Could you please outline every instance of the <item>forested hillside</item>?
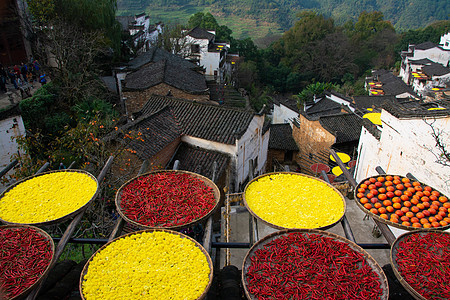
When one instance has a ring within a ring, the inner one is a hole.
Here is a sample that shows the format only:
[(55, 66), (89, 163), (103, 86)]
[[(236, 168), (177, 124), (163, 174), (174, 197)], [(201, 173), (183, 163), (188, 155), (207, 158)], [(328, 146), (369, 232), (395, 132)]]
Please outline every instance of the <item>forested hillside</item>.
[(220, 23), (230, 27), (237, 38), (251, 37), (255, 39), (260, 38), (272, 33), (281, 33), (287, 30), (295, 23), (297, 13), (303, 10), (314, 10), (327, 17), (332, 17), (339, 26), (350, 20), (355, 21), (362, 11), (382, 11), (384, 19), (390, 21), (398, 32), (424, 27), (436, 20), (445, 20), (449, 18), (450, 10), (450, 2), (445, 0), (317, 0), (177, 0), (118, 0), (118, 15), (130, 15), (146, 11), (154, 21), (186, 23), (190, 16), (199, 11), (210, 11)]

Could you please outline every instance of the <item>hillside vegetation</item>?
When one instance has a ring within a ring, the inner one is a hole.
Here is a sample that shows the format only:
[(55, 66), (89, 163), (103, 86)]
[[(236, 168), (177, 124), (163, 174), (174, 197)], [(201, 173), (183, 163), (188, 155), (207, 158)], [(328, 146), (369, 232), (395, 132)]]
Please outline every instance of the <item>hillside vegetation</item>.
[(449, 18), (450, 10), (450, 5), (448, 0), (316, 0), (202, 0), (118, 0), (118, 15), (131, 15), (146, 11), (154, 22), (161, 21), (175, 23), (186, 23), (190, 16), (200, 11), (209, 11), (214, 15), (220, 24), (224, 24), (232, 29), (235, 37), (240, 38), (250, 37), (255, 39), (286, 31), (296, 22), (298, 13), (305, 10), (313, 10), (327, 17), (332, 17), (339, 26), (350, 20), (355, 21), (362, 11), (382, 11), (385, 20), (392, 22), (397, 32), (424, 27), (437, 20), (445, 20)]

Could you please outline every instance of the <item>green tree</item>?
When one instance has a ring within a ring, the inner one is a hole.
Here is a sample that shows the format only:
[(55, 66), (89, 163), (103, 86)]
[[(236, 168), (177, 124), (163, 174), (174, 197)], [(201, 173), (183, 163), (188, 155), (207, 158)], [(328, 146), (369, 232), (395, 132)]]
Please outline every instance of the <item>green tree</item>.
[(214, 17), (210, 12), (202, 13), (204, 12), (198, 12), (191, 16), (188, 22), (188, 27), (192, 29), (192, 28), (199, 27), (208, 30), (212, 30), (216, 31), (216, 40), (225, 41), (231, 41), (232, 30), (224, 25), (219, 25), (217, 21)]
[(121, 29), (120, 25), (115, 18), (117, 6), (116, 0), (100, 0), (96, 1), (86, 0), (27, 0), (30, 11), (39, 25), (45, 25), (37, 28), (46, 28), (55, 27), (55, 22), (58, 24), (65, 23), (71, 26), (80, 28), (85, 31), (92, 31), (101, 32), (105, 39), (105, 43), (115, 51), (119, 56), (120, 50)]
[(297, 95), (293, 96), (297, 99), (299, 109), (302, 109), (305, 103), (313, 99), (313, 97), (319, 95), (325, 91), (328, 90), (334, 89), (335, 87), (336, 86), (331, 83), (327, 82), (328, 83), (319, 82), (315, 82), (317, 83), (310, 84)]
[(285, 65), (290, 67), (294, 72), (302, 73), (302, 69), (306, 66), (309, 60), (309, 52), (304, 49), (305, 46), (313, 42), (323, 39), (326, 35), (334, 32), (335, 30), (333, 19), (327, 19), (322, 15), (309, 11), (299, 14), (300, 21), (299, 19), (292, 28), (283, 34), (282, 38), (272, 46), (274, 50), (282, 59), (281, 60)]

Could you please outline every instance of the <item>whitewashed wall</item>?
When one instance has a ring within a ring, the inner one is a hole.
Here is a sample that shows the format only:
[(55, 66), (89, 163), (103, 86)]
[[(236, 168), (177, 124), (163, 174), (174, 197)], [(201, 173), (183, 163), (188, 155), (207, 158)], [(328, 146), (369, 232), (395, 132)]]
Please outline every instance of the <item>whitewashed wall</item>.
[(363, 129), (361, 133), (356, 173), (356, 179), (358, 182), (369, 176), (376, 175), (375, 167), (380, 166), (389, 174), (397, 174), (405, 176), (407, 173), (411, 173), (419, 180), (439, 190), (445, 194), (450, 196), (450, 168), (437, 163), (434, 154), (440, 153), (436, 147), (436, 142), (432, 136), (432, 128), (424, 122), (433, 123), (434, 129), (443, 131), (442, 138), (443, 142), (447, 144), (447, 149), (450, 149), (450, 117), (424, 120), (420, 118), (414, 119), (398, 119), (383, 109), (381, 116), (381, 120), (383, 125), (380, 141), (377, 141), (367, 130)]
[(255, 164), (253, 173), (255, 176), (263, 172), (267, 159), (269, 135), (262, 136), (262, 130), (264, 123), (264, 116), (255, 116), (249, 125), (246, 131), (236, 144), (236, 163), (235, 186), (238, 189), (239, 184), (245, 181), (249, 175), (250, 165), (250, 161), (251, 159), (254, 163), (257, 157), (257, 164)]
[(450, 50), (450, 32), (449, 33), (442, 35), (440, 41), (440, 45), (444, 48), (442, 49), (449, 50)]
[(298, 118), (299, 113), (289, 108), (282, 104), (276, 105), (278, 104), (274, 104), (273, 111), (273, 115), (272, 124), (281, 124), (288, 123), (292, 126), (292, 120)]
[(255, 161), (257, 160), (257, 164), (255, 167), (254, 174), (262, 174), (267, 160), (268, 145), (270, 132), (269, 131), (262, 137), (262, 130), (264, 123), (264, 116), (254, 116), (246, 131), (239, 140), (237, 140), (235, 145), (230, 145), (206, 140), (190, 136), (183, 136), (181, 140), (191, 145), (198, 146), (204, 149), (225, 153), (231, 156), (234, 165), (235, 177), (234, 175), (236, 189), (248, 177), (250, 164), (250, 160)]
[(206, 51), (205, 54), (202, 50), (200, 60), (200, 65), (204, 67), (206, 69), (205, 71), (205, 75), (214, 75), (214, 71), (218, 71), (217, 72), (218, 77), (220, 75), (219, 74), (220, 52), (210, 52)]
[(450, 58), (450, 51), (435, 47), (436, 48), (432, 48), (425, 50), (423, 50), (415, 49), (413, 58), (410, 58), (415, 60), (420, 59), (427, 58), (433, 61), (434, 62), (447, 66), (448, 63)]
[(21, 116), (13, 116), (0, 121), (0, 169), (2, 169), (10, 163), (11, 155), (18, 152), (18, 146), (16, 142), (11, 140), (13, 137), (17, 137), (25, 134), (25, 129), (22, 118)]

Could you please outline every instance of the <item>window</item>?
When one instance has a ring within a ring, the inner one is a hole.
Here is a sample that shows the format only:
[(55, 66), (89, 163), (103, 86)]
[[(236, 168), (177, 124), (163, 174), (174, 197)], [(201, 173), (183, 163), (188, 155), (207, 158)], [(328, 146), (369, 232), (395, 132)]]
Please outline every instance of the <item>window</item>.
[(285, 162), (289, 162), (293, 160), (293, 151), (289, 150), (290, 151), (286, 151), (284, 156), (284, 160)]
[(191, 52), (194, 53), (200, 53), (200, 45), (198, 44), (194, 44), (192, 45), (191, 46)]

